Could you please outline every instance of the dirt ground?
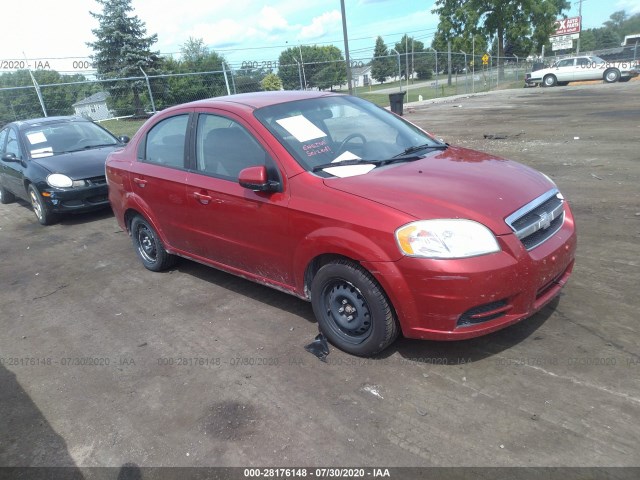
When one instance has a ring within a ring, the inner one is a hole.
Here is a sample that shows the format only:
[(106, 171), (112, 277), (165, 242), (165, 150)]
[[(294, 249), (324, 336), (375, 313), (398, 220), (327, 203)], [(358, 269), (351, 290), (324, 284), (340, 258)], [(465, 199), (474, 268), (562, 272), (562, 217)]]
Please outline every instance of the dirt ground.
[[(572, 205), (580, 234), (575, 271), (561, 298), (530, 319), (489, 336), (463, 342), (443, 343), (400, 339), (376, 359), (357, 359), (333, 348), (324, 364), (303, 349), (318, 333), (311, 306), (301, 300), (185, 260), (169, 273), (149, 273), (136, 258), (129, 238), (118, 227), (110, 211), (70, 217), (51, 227), (40, 227), (26, 203), (0, 206), (0, 466), (17, 466), (367, 466), (640, 466), (640, 339), (638, 287), (640, 283), (640, 81), (624, 84), (518, 89), (405, 106), (405, 116), (445, 141), (517, 160), (548, 173)], [(486, 139), (484, 134), (507, 138)]]

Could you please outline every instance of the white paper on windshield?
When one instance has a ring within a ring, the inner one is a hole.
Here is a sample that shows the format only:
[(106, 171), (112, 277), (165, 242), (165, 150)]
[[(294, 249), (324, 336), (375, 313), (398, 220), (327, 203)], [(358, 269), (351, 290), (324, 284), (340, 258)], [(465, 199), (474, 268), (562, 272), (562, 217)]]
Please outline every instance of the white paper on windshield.
[[(361, 165), (348, 165), (325, 168), (324, 171), (330, 174), (341, 178), (366, 174), (376, 166), (372, 164), (363, 164)], [(331, 162), (338, 164), (343, 161), (348, 160), (358, 160), (361, 158), (349, 151), (346, 151)]]
[(326, 134), (302, 115), (295, 116), (277, 120), (277, 123), (289, 132), (294, 138), (300, 142), (304, 142), (315, 139), (326, 137)]
[(32, 159), (33, 158), (40, 158), (54, 155), (51, 147), (44, 147), (46, 148), (35, 149), (30, 151)]
[(40, 143), (43, 143), (47, 141), (46, 137), (43, 132), (32, 132), (34, 133), (30, 133), (26, 134), (27, 137), (30, 143), (33, 145)]

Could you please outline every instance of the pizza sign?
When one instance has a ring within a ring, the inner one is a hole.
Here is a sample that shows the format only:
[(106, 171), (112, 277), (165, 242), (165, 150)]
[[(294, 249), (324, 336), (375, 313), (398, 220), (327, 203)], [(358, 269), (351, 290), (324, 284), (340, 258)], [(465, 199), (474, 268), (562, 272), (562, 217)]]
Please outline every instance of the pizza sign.
[(578, 33), (581, 31), (581, 17), (580, 16), (576, 17), (571, 17), (569, 18), (556, 20), (555, 25), (556, 29), (552, 36), (565, 35), (569, 34)]

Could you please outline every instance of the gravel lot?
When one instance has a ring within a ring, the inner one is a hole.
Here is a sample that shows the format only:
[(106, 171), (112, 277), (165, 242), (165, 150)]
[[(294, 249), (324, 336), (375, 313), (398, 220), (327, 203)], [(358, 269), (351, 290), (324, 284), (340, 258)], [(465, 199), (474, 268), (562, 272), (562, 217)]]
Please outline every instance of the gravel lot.
[(52, 227), (40, 227), (26, 203), (0, 206), (0, 465), (10, 466), (246, 466), (640, 466), (640, 328), (638, 323), (640, 271), (640, 82), (511, 90), (405, 106), (405, 117), (451, 143), (491, 152), (536, 167), (551, 176), (572, 204), (580, 234), (575, 272), (560, 299), (532, 318), (495, 334), (465, 342), (441, 343), (400, 339), (379, 358), (354, 358), (333, 348), (325, 364), (303, 349), (318, 334), (310, 303), (185, 260), (169, 273), (151, 273), (141, 266), (126, 234), (120, 231), (110, 211), (71, 217)]

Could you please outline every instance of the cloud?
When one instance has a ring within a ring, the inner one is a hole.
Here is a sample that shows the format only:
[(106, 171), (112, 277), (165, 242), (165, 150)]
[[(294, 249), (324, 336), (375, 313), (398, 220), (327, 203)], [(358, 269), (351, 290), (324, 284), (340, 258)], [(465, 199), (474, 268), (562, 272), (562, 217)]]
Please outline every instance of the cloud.
[(266, 5), (260, 12), (260, 18), (258, 24), (264, 31), (271, 33), (285, 32), (290, 28), (286, 19), (274, 8)]
[(640, 3), (636, 0), (618, 0), (616, 3), (616, 10), (624, 10), (628, 15), (632, 15), (640, 13)]
[(317, 17), (313, 18), (311, 24), (301, 28), (299, 35), (299, 39), (306, 40), (317, 39), (325, 35), (325, 34), (339, 30), (341, 23), (341, 13), (336, 10), (324, 13)]

